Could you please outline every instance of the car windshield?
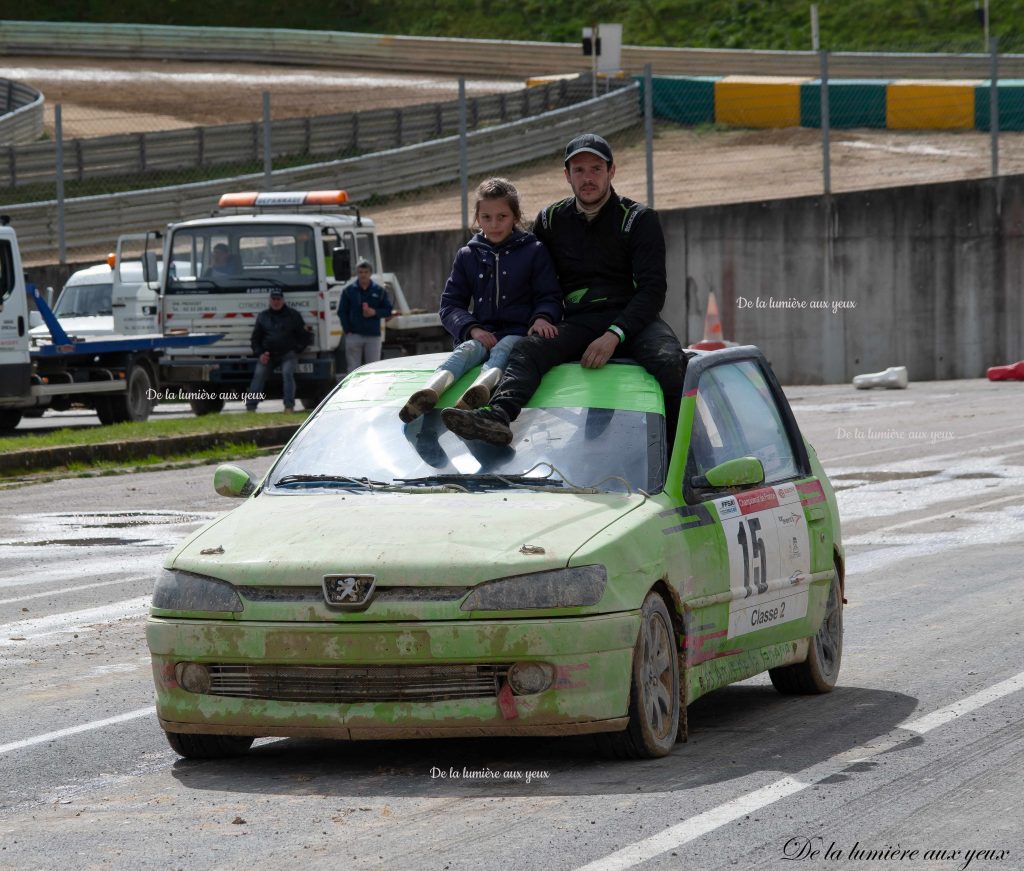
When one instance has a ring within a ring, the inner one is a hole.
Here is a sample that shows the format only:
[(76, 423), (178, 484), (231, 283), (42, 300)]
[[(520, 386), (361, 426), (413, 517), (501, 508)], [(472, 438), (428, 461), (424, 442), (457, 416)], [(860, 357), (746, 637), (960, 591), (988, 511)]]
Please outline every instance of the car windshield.
[(112, 315), (112, 283), (108, 283), (82, 284), (74, 286), (66, 286), (61, 293), (55, 308), (55, 314), (60, 317)]
[(652, 412), (570, 407), (524, 409), (514, 426), (515, 438), (510, 447), (497, 448), (478, 441), (464, 441), (447, 430), (436, 410), (405, 426), (400, 422), (394, 405), (324, 408), (310, 421), (272, 470), (269, 487), (278, 492), (337, 486), (346, 490), (359, 489), (359, 481), (366, 479), (370, 491), (374, 482), (408, 487), (449, 486), (471, 490), (536, 486), (554, 492), (588, 488), (602, 492), (658, 491), (665, 481), (664, 418)]
[(313, 230), (305, 225), (271, 224), (254, 224), (234, 225), (214, 224), (180, 229), (172, 237), (171, 248), (173, 264), (166, 285), (167, 293), (266, 293), (271, 286), (287, 289), (311, 289), (316, 286), (318, 265)]

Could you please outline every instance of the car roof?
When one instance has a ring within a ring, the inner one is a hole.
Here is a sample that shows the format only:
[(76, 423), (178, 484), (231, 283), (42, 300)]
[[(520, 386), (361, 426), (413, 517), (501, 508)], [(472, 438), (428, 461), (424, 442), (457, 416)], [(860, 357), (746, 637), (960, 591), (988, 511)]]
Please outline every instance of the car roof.
[[(546, 374), (540, 386), (528, 403), (527, 407), (606, 408), (664, 414), (663, 396), (656, 380), (642, 367), (631, 361), (614, 361), (599, 369), (585, 369), (578, 363), (562, 364)], [(327, 409), (379, 404), (402, 405), (415, 390), (422, 388), (428, 375), (447, 358), (446, 353), (386, 359), (364, 366), (349, 375), (328, 401)], [(438, 407), (452, 405), (469, 385), (475, 372), (471, 372), (449, 391)]]
[(235, 214), (220, 214), (213, 217), (189, 220), (172, 225), (174, 230), (203, 226), (236, 225), (246, 222), (257, 224), (289, 224), (321, 227), (326, 226), (337, 226), (347, 229), (358, 229), (373, 230), (375, 226), (374, 220), (367, 218), (357, 219), (356, 215), (344, 214), (334, 214), (283, 212), (270, 213), (266, 212), (253, 213), (249, 212), (239, 212)]
[(76, 286), (82, 284), (91, 284), (112, 283), (112, 279), (113, 271), (107, 263), (102, 263), (78, 270), (71, 274), (64, 286)]

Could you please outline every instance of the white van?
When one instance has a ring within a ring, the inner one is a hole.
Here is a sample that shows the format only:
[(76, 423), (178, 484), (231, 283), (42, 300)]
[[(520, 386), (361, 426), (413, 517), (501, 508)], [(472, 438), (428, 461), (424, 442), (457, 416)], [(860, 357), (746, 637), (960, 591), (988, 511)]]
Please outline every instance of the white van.
[[(54, 312), (67, 334), (79, 337), (114, 334), (112, 303), (113, 270), (106, 262), (73, 272), (61, 292), (54, 307)], [(29, 332), (33, 338), (44, 341), (49, 338), (49, 329), (36, 311), (29, 316), (35, 325)], [(137, 282), (142, 280), (141, 264), (136, 261), (123, 264), (122, 275)]]

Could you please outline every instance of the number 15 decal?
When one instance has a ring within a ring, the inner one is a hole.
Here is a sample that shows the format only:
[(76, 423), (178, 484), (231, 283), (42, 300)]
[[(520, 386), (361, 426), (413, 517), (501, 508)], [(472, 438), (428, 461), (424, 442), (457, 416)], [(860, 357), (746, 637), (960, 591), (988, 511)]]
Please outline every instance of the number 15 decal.
[[(761, 521), (756, 517), (751, 517), (746, 519), (745, 525), (743, 519), (739, 520), (737, 532), (737, 540), (742, 551), (743, 565), (743, 584), (745, 591), (744, 599), (754, 594), (754, 586), (760, 595), (768, 590), (767, 577), (767, 558), (764, 540), (760, 535), (761, 529)], [(751, 571), (753, 567), (753, 578)]]

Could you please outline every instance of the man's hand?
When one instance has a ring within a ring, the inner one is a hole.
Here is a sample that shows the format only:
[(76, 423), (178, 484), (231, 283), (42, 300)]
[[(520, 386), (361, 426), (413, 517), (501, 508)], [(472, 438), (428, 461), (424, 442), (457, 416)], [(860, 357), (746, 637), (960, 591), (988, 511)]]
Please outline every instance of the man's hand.
[(374, 317), (376, 314), (376, 310), (372, 309), (367, 302), (362, 302), (362, 313), (364, 317)]
[(497, 343), (497, 337), (492, 333), (480, 327), (473, 327), (470, 332), (469, 337), (481, 343), (488, 350), (494, 347)]
[(619, 344), (619, 338), (615, 333), (605, 332), (604, 334), (590, 343), (583, 355), (581, 362), (584, 368), (601, 368), (612, 356)]
[(538, 318), (530, 327), (528, 331), (528, 335), (538, 335), (544, 338), (555, 338), (558, 334), (558, 330), (556, 326), (544, 318)]
[(269, 363), (270, 355), (268, 351), (265, 351), (260, 355), (259, 360), (260, 362), (265, 365)]

